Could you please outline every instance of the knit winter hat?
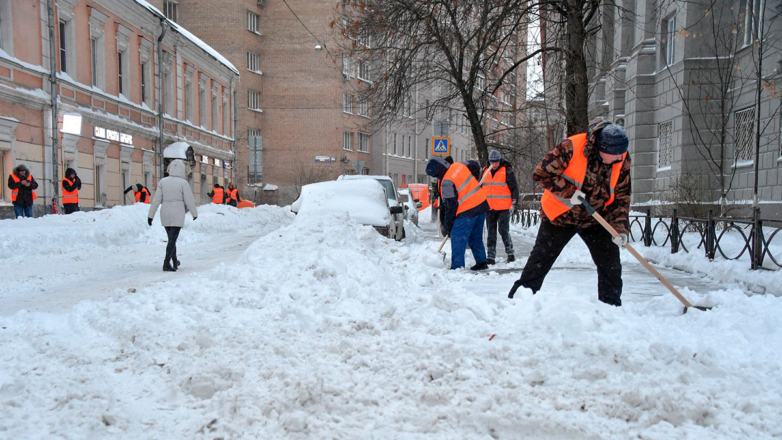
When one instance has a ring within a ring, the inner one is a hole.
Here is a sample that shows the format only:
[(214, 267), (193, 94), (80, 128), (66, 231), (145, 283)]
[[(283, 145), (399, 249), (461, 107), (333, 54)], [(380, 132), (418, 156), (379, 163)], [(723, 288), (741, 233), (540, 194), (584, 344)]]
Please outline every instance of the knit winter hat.
[(501, 160), (502, 156), (500, 152), (496, 150), (493, 150), (489, 153), (488, 158), (489, 162), (496, 162)]
[(443, 159), (439, 157), (432, 157), (429, 161), (426, 167), (426, 173), (428, 176), (440, 179), (444, 176), (450, 166), (450, 164)]
[(619, 155), (624, 153), (628, 150), (629, 141), (625, 129), (621, 125), (615, 124), (608, 124), (597, 134), (597, 147), (600, 152), (613, 155)]

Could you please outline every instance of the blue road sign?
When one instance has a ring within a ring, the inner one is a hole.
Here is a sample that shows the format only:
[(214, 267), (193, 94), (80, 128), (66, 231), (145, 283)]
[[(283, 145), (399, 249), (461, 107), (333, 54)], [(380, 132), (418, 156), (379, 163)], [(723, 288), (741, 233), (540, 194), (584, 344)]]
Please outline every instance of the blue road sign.
[(445, 156), (450, 155), (450, 137), (432, 137), (432, 155), (443, 155)]

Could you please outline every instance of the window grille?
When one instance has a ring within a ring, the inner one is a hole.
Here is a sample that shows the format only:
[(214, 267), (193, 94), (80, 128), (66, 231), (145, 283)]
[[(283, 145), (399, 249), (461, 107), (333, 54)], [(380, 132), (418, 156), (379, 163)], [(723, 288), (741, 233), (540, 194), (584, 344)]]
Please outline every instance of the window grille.
[(260, 109), (260, 92), (252, 91), (248, 91), (248, 108), (251, 109), (256, 110)]
[(259, 54), (250, 52), (247, 52), (247, 69), (254, 72), (260, 72)]
[(736, 164), (753, 160), (754, 144), (753, 140), (755, 117), (755, 108), (753, 107), (747, 109), (735, 112), (735, 137), (736, 141), (735, 160)]
[(672, 149), (673, 121), (669, 121), (664, 123), (659, 124), (658, 139), (658, 168), (670, 167), (672, 162)]

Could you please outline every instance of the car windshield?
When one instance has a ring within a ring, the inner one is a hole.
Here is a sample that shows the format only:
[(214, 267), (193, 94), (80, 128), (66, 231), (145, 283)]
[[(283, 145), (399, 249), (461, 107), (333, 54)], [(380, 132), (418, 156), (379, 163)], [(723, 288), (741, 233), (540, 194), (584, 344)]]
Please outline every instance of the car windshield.
[(396, 194), (394, 190), (393, 182), (389, 180), (381, 179), (376, 180), (383, 186), (386, 191), (387, 197), (388, 199), (396, 201)]

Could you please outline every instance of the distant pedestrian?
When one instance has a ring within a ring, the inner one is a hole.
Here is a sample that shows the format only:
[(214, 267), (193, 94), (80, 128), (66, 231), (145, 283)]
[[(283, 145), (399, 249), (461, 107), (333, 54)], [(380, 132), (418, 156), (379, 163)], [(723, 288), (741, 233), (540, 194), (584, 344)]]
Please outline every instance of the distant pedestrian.
[[(622, 274), (619, 248), (628, 242), (630, 200), (631, 196), (631, 160), (627, 151), (629, 142), (625, 130), (622, 126), (597, 119), (591, 123), (587, 132), (574, 135), (564, 140), (543, 158), (534, 171), (533, 178), (545, 191), (541, 199), (542, 217), (536, 241), (520, 278), (514, 284), (508, 296), (512, 298), (519, 287), (530, 288), (534, 294), (539, 291), (547, 274), (562, 250), (575, 235), (579, 235), (586, 245), (597, 268), (598, 300), (611, 305), (621, 306)], [(613, 238), (582, 205), (586, 201), (621, 235)]]
[(70, 214), (74, 212), (80, 211), (79, 202), (79, 194), (82, 184), (80, 179), (74, 169), (68, 168), (65, 173), (65, 177), (62, 181), (62, 201), (64, 214)]
[(457, 163), (450, 165), (442, 158), (436, 157), (429, 160), (426, 169), (426, 174), (438, 179), (442, 203), (441, 207), (444, 212), (444, 218), (442, 229), (444, 235), (450, 235), (452, 253), (451, 262), (451, 269), (457, 269), (465, 266), (465, 248), (469, 245), (475, 259), (476, 263), (470, 270), (482, 270), (487, 269), (485, 249), (482, 241), (483, 225), (489, 206), (486, 200), (485, 193), (473, 175), (465, 164)]
[(20, 164), (14, 169), (13, 173), (9, 176), (7, 184), (12, 191), (12, 200), (14, 208), (15, 218), (25, 217), (33, 218), (33, 203), (37, 196), (34, 190), (38, 188), (38, 184), (30, 173), (28, 168), (24, 164)]
[(491, 265), (495, 264), (497, 237), (498, 230), (503, 242), (507, 256), (507, 262), (515, 261), (514, 249), (509, 230), (510, 218), (515, 211), (519, 194), (515, 174), (510, 163), (502, 158), (501, 152), (492, 149), (488, 157), (490, 166), (485, 169), (481, 184), (487, 193), (487, 198), (490, 208), (486, 218), (487, 232), (487, 263)]
[(226, 190), (226, 204), (231, 205), (229, 206), (237, 207), (238, 203), (241, 202), (241, 198), (239, 197), (238, 190), (234, 187), (233, 182), (229, 182), (229, 184)]
[(212, 203), (219, 204), (224, 204), (225, 200), (225, 196), (224, 189), (216, 182), (212, 191), (206, 194), (212, 199)]
[(168, 169), (168, 176), (160, 180), (148, 213), (148, 223), (151, 227), (158, 206), (160, 206), (160, 220), (168, 235), (168, 240), (163, 267), (163, 271), (176, 271), (180, 264), (176, 254), (176, 242), (181, 229), (184, 225), (185, 215), (188, 211), (193, 215), (193, 221), (197, 219), (197, 210), (194, 197), (189, 184), (186, 179), (184, 162), (177, 159), (170, 163)]
[(124, 195), (131, 191), (133, 191), (136, 203), (142, 203), (149, 204), (151, 199), (149, 190), (146, 187), (139, 183), (138, 182), (135, 186), (131, 186), (124, 190)]

